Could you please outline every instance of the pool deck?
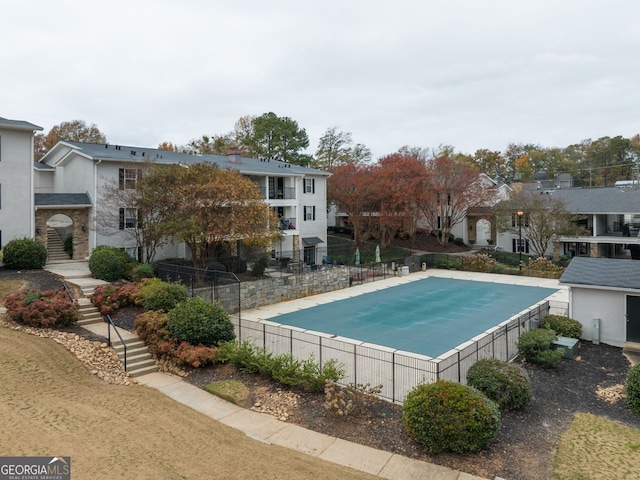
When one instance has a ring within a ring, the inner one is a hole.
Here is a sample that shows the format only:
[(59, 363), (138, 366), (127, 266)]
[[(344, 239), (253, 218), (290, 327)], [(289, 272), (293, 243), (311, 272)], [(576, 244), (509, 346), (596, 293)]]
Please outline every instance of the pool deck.
[(558, 289), (555, 293), (546, 298), (551, 301), (568, 303), (568, 287), (560, 286), (557, 279), (548, 279), (532, 277), (448, 270), (430, 269), (430, 270), (413, 273), (407, 276), (401, 276), (378, 280), (323, 294), (315, 295), (303, 298), (260, 307), (242, 312), (242, 318), (254, 321), (268, 320), (272, 322), (277, 322), (277, 316), (336, 301), (351, 298), (363, 294), (377, 291), (391, 287), (410, 283), (419, 280), (431, 277), (448, 278), (454, 279), (476, 281)]

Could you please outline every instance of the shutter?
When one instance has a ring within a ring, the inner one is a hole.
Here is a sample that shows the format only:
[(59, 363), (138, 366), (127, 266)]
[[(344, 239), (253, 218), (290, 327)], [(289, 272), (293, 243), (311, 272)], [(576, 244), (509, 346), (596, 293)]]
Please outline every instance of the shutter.
[(124, 190), (124, 170), (123, 168), (119, 168), (119, 188), (120, 190)]
[(315, 179), (312, 179), (312, 193), (315, 194)]
[(120, 208), (119, 211), (119, 228), (120, 230), (124, 230), (125, 217), (124, 208)]
[(512, 239), (512, 252), (517, 253), (517, 239)]
[(311, 207), (313, 208), (312, 218), (314, 222), (316, 219), (316, 206)]
[(142, 224), (141, 215), (139, 215), (139, 210), (136, 209), (135, 213), (136, 215), (137, 224), (137, 228), (140, 229), (142, 228)]

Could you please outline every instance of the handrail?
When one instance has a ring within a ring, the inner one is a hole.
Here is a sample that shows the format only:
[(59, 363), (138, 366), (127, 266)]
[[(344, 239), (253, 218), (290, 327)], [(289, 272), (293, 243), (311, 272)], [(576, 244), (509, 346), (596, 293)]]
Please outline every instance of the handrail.
[(75, 300), (68, 286), (65, 282), (62, 282), (63, 287), (70, 299), (73, 304), (75, 301)]
[(120, 334), (117, 328), (109, 314), (105, 315), (105, 320), (108, 324), (108, 346), (110, 347), (112, 346), (111, 341), (111, 326), (113, 326), (115, 332), (118, 336), (124, 348), (124, 367), (125, 373), (127, 370), (127, 348), (128, 348), (126, 343)]

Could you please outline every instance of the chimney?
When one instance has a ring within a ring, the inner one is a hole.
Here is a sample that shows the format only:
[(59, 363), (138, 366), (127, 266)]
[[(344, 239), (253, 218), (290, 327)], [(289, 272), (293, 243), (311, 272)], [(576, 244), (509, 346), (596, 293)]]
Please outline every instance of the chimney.
[(240, 164), (241, 162), (241, 154), (240, 150), (236, 149), (233, 149), (228, 152), (229, 163), (236, 164)]

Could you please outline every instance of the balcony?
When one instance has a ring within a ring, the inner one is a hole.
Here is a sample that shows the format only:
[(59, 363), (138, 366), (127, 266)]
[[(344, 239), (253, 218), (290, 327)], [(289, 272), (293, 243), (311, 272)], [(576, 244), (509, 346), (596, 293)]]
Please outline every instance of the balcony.
[(297, 226), (296, 228), (297, 223), (295, 218), (280, 218), (280, 228), (283, 232), (284, 233), (292, 231), (297, 230)]
[(270, 200), (296, 200), (296, 191), (295, 187), (286, 187), (279, 189), (268, 189), (263, 187), (260, 189), (262, 198)]

